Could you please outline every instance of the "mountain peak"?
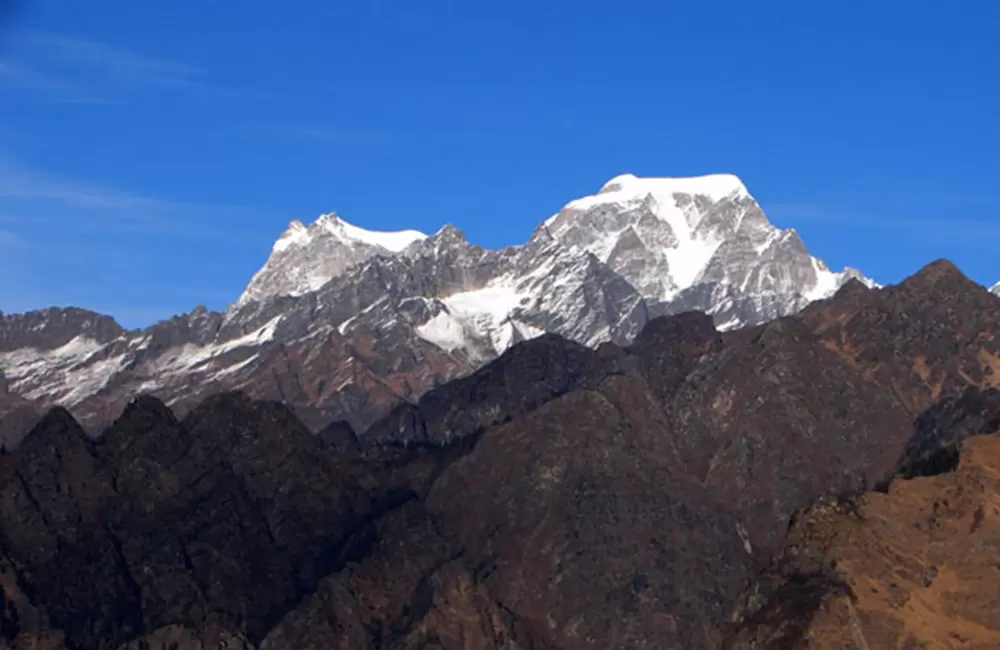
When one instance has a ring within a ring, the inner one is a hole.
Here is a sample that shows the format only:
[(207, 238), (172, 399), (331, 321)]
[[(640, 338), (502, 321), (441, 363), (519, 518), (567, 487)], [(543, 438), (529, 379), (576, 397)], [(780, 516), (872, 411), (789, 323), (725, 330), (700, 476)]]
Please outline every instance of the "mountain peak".
[(414, 243), (426, 239), (427, 235), (416, 230), (386, 231), (369, 230), (349, 223), (334, 212), (321, 214), (309, 227), (298, 220), (292, 221), (273, 246), (269, 259), (253, 278), (237, 304), (284, 295), (300, 295), (316, 290), (351, 267), (376, 255), (399, 253)]
[(927, 264), (914, 274), (903, 281), (902, 286), (935, 286), (942, 282), (952, 282), (956, 281), (971, 282), (954, 263), (946, 259), (938, 259)]
[(308, 227), (298, 220), (293, 220), (274, 245), (273, 252), (281, 252), (290, 248), (307, 246), (317, 238), (333, 237), (348, 245), (360, 245), (375, 246), (394, 253), (400, 252), (412, 243), (427, 238), (425, 234), (416, 230), (386, 231), (369, 230), (349, 223), (334, 212), (323, 213)]
[(450, 242), (467, 243), (467, 239), (461, 230), (451, 223), (448, 223), (438, 230), (432, 237), (441, 241)]

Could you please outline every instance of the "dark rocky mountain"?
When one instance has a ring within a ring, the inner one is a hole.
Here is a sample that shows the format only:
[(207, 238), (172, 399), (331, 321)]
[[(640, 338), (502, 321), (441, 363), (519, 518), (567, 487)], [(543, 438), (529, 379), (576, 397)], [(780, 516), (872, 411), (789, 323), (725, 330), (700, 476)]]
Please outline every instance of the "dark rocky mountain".
[[(996, 576), (971, 575), (973, 561), (948, 555), (966, 551), (989, 563), (992, 546), (957, 533), (989, 535), (1000, 492), (982, 435), (1000, 420), (989, 372), (1000, 301), (940, 261), (898, 286), (872, 291), (855, 282), (796, 316), (737, 331), (719, 332), (708, 315), (689, 313), (653, 319), (627, 347), (607, 342), (596, 350), (553, 334), (522, 342), (472, 374), (428, 391), (364, 430), (337, 419), (315, 436), (287, 406), (228, 391), (203, 401), (179, 418), (156, 397), (136, 397), (103, 436), (89, 436), (64, 408), (50, 411), (15, 451), (0, 455), (0, 630), (9, 648), (380, 648), (502, 649), (832, 647), (861, 638), (868, 647), (904, 648), (951, 631), (988, 648)], [(943, 531), (929, 548), (911, 530), (923, 521)], [(934, 600), (911, 595), (930, 575)], [(919, 497), (905, 494), (920, 481), (932, 481)], [(959, 609), (945, 605), (959, 589), (963, 595)], [(919, 567), (899, 559), (925, 552)]]

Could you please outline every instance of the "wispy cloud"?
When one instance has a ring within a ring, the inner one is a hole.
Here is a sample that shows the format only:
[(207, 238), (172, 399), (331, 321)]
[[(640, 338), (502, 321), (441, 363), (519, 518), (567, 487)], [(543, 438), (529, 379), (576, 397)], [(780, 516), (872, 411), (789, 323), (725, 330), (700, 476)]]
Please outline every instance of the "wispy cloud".
[(36, 170), (0, 156), (0, 226), (16, 232), (11, 226), (23, 227), (42, 220), (49, 221), (55, 220), (74, 231), (138, 230), (152, 234), (158, 233), (184, 237), (232, 239), (239, 236), (225, 222), (246, 211), (245, 207), (179, 201), (142, 195), (96, 184), (69, 179)]
[(13, 31), (8, 29), (0, 32), (0, 38), (10, 44), (10, 57), (0, 63), (0, 85), (11, 90), (30, 93), (37, 98), (60, 102), (113, 103), (140, 92), (156, 90), (176, 91), (193, 89), (203, 85), (205, 74), (202, 69), (168, 59), (150, 56), (108, 43), (62, 34), (40, 31)]
[(43, 174), (8, 160), (0, 159), (0, 199), (24, 201), (42, 201), (55, 203), (70, 207), (106, 210), (141, 210), (162, 207), (162, 201), (134, 195), (100, 186), (66, 180)]

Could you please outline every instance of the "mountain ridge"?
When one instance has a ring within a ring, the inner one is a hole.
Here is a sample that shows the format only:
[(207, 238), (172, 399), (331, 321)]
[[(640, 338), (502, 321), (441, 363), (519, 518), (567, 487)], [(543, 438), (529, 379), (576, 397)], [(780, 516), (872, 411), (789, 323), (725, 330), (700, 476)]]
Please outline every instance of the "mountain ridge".
[[(134, 394), (152, 391), (183, 412), (204, 391), (246, 390), (257, 397), (287, 400), (316, 429), (333, 419), (349, 421), (353, 429), (361, 432), (396, 404), (415, 401), (430, 388), (482, 366), (515, 343), (551, 331), (592, 347), (607, 341), (626, 344), (655, 316), (694, 310), (708, 312), (722, 329), (734, 329), (794, 312), (853, 278), (875, 285), (853, 270), (834, 274), (809, 254), (795, 232), (772, 227), (739, 178), (727, 175), (674, 179), (643, 179), (624, 174), (606, 183), (596, 195), (576, 199), (540, 225), (524, 245), (491, 250), (468, 242), (458, 229), (448, 224), (430, 236), (410, 230), (388, 235), (356, 228), (330, 212), (310, 226), (293, 222), (240, 298), (221, 313), (200, 308), (136, 331), (108, 325), (117, 336), (97, 340), (81, 328), (54, 317), (36, 324), (54, 341), (40, 346), (8, 317), (0, 321), (0, 341), (9, 341), (0, 358), (11, 391), (42, 405), (62, 404), (71, 407), (90, 428), (106, 425)], [(689, 245), (702, 250), (701, 268), (681, 268)]]

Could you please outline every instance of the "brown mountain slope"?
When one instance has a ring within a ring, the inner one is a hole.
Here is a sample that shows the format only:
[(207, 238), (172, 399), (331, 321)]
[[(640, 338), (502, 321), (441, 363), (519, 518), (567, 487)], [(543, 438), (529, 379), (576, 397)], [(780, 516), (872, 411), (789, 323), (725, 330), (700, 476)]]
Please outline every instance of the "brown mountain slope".
[[(721, 647), (728, 649), (821, 650), (860, 648), (895, 650), (940, 649), (991, 650), (1000, 647), (1000, 452), (1000, 434), (971, 439), (963, 450), (957, 472), (893, 483), (888, 494), (872, 493), (862, 496), (849, 512), (834, 505), (819, 506), (805, 514), (791, 531), (787, 543), (791, 556), (781, 594), (755, 615)], [(813, 591), (800, 584), (797, 590), (791, 586), (813, 580)], [(816, 610), (803, 612), (797, 609), (812, 606)]]
[[(996, 391), (976, 392), (936, 406), (915, 433), (902, 469), (918, 478), (893, 480), (886, 493), (875, 492), (816, 505), (799, 517), (787, 535), (784, 555), (744, 597), (740, 616), (721, 647), (727, 650), (828, 650), (848, 648), (907, 650), (926, 648), (985, 650), (1000, 647), (1000, 434), (982, 435), (1000, 422), (1000, 394)], [(944, 454), (909, 453), (933, 447)], [(954, 433), (946, 444), (940, 444), (943, 433)]]

